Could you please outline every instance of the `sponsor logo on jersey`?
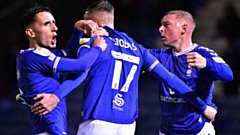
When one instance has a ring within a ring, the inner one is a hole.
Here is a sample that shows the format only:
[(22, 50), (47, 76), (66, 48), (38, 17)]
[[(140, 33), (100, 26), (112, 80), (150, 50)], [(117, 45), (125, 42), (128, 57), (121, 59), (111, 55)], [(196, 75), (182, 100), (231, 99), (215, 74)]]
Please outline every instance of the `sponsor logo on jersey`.
[(90, 38), (80, 38), (79, 43), (79, 44), (83, 44), (84, 43), (89, 42)]
[(212, 57), (213, 60), (218, 63), (225, 63), (225, 61), (220, 57)]
[(116, 94), (113, 101), (113, 109), (120, 110), (118, 111), (123, 111), (123, 109), (124, 108), (120, 107), (124, 105), (124, 99), (123, 99), (121, 94)]
[(160, 100), (164, 102), (171, 103), (186, 103), (186, 100), (182, 99), (184, 98), (179, 98), (169, 97), (161, 95), (161, 99)]
[(33, 52), (42, 56), (49, 56), (51, 54), (50, 50), (49, 50), (45, 48), (36, 48)]
[(190, 66), (188, 66), (188, 68), (186, 72), (186, 76), (189, 76), (187, 77), (191, 76), (192, 72), (192, 67)]

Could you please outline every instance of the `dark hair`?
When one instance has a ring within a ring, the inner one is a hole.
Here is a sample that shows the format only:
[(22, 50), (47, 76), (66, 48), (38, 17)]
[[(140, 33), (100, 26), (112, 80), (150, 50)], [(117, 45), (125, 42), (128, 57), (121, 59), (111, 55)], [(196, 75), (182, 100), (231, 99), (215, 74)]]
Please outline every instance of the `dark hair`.
[(52, 13), (52, 12), (50, 8), (46, 6), (38, 5), (36, 4), (34, 7), (28, 8), (24, 14), (23, 13), (22, 20), (22, 24), (24, 28), (24, 30), (27, 26), (28, 25), (31, 23), (35, 21), (35, 17), (37, 13), (38, 15), (38, 13), (46, 11), (47, 12)]
[(106, 0), (100, 0), (98, 1), (93, 3), (89, 5), (86, 9), (86, 11), (90, 12), (95, 11), (105, 11), (113, 13), (114, 11), (114, 7), (110, 4), (112, 3), (110, 3)]

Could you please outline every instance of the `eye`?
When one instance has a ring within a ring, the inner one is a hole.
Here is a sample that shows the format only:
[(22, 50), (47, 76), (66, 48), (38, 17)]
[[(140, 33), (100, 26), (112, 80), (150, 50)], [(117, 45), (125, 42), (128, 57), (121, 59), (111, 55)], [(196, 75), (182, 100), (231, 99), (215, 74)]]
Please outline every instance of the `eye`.
[(56, 21), (54, 20), (51, 22), (54, 24), (56, 24)]
[(162, 26), (167, 27), (171, 24), (167, 23), (166, 23)]
[(46, 26), (50, 24), (50, 21), (48, 21), (44, 23), (44, 26)]

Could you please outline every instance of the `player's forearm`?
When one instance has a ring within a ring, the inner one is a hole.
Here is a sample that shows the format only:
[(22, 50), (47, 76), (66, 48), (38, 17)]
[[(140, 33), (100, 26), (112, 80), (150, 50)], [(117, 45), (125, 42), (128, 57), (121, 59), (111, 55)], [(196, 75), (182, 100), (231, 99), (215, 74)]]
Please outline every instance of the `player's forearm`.
[(71, 35), (68, 41), (66, 48), (67, 48), (74, 52), (76, 49), (77, 45), (79, 45), (79, 41), (81, 37), (82, 39), (83, 33), (79, 31), (75, 28), (74, 27)]
[(60, 59), (56, 70), (58, 71), (56, 72), (80, 72), (88, 70), (94, 63), (102, 51), (102, 49), (101, 48), (96, 46), (97, 47), (92, 47), (92, 48), (88, 53), (83, 56), (76, 59), (70, 59), (62, 58)]
[(73, 90), (77, 87), (83, 82), (87, 75), (87, 72), (89, 71), (87, 71), (79, 73), (78, 77), (75, 78), (75, 77), (71, 79), (69, 78), (62, 83), (61, 85), (54, 93), (60, 100), (66, 96)]
[(200, 111), (202, 112), (206, 109), (206, 105), (202, 99), (198, 97), (197, 97), (196, 93), (181, 80), (178, 77), (171, 73), (165, 68), (160, 64), (157, 64), (153, 69), (151, 72), (155, 74), (154, 75), (158, 80), (162, 80), (165, 83), (181, 97), (183, 98), (190, 103)]
[(215, 62), (217, 61), (217, 57), (215, 61), (210, 59), (207, 59), (207, 64), (206, 69), (209, 70), (210, 74), (211, 72), (214, 78), (214, 80), (230, 81), (234, 80), (233, 79), (233, 73), (231, 69), (222, 59), (222, 58), (219, 57), (219, 59), (223, 62)]

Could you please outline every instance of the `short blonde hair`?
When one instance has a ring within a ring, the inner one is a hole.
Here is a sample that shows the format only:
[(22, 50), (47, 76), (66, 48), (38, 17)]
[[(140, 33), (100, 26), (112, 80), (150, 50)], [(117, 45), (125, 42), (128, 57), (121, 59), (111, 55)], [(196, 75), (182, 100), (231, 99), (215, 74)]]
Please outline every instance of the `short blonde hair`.
[(177, 18), (181, 20), (181, 19), (185, 21), (190, 22), (192, 24), (193, 28), (194, 29), (196, 25), (192, 15), (188, 12), (181, 10), (171, 10), (169, 11), (164, 15), (175, 14)]

